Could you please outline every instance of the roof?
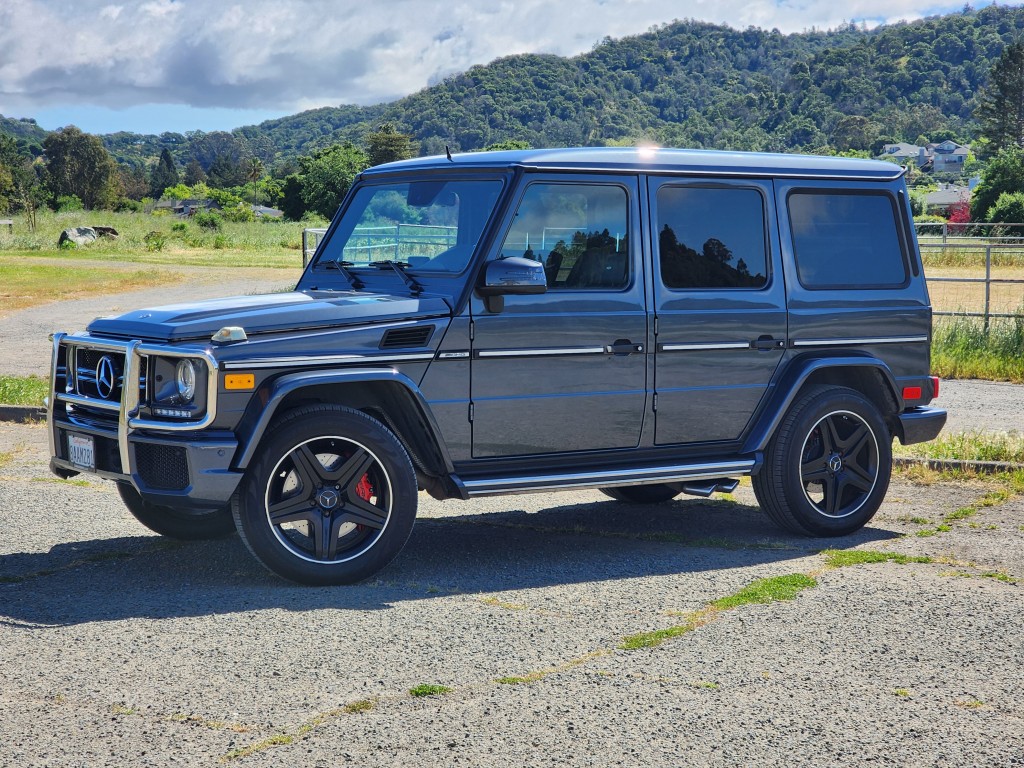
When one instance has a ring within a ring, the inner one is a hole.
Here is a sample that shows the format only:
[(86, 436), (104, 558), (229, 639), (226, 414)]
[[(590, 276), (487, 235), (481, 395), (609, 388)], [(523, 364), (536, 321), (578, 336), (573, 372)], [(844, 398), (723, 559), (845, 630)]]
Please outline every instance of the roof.
[(970, 191), (967, 187), (957, 186), (950, 186), (928, 193), (925, 197), (925, 205), (936, 206), (951, 205), (969, 200), (971, 195)]
[(455, 154), (450, 161), (444, 156), (423, 157), (376, 166), (364, 172), (365, 176), (409, 171), (451, 169), (459, 167), (485, 169), (532, 168), (555, 170), (628, 171), (633, 172), (814, 178), (841, 178), (875, 180), (892, 180), (900, 177), (905, 171), (898, 166), (882, 161), (811, 155), (649, 148), (601, 147), (521, 150)]

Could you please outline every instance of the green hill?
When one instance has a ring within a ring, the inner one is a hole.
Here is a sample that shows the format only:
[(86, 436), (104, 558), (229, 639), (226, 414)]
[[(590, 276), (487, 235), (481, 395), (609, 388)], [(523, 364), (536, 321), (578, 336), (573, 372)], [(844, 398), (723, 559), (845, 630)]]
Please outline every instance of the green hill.
[[(513, 138), (535, 146), (584, 145), (653, 141), (663, 145), (758, 150), (868, 149), (885, 141), (973, 137), (976, 96), (1004, 45), (1024, 33), (1024, 8), (994, 6), (867, 30), (850, 24), (838, 30), (784, 34), (752, 28), (741, 30), (694, 21), (676, 21), (639, 36), (604, 41), (580, 56), (522, 55), (497, 59), (392, 103), (364, 107), (348, 106), (321, 108), (227, 132), (151, 135), (120, 133), (103, 137), (107, 146), (122, 162), (150, 161), (167, 145), (182, 165), (194, 156), (206, 167), (216, 153), (257, 154), (266, 161), (287, 160), (342, 140), (358, 143), (383, 120), (414, 136), (424, 154), (442, 153), (445, 146), (468, 151)], [(0, 131), (27, 130), (27, 122), (0, 118)]]

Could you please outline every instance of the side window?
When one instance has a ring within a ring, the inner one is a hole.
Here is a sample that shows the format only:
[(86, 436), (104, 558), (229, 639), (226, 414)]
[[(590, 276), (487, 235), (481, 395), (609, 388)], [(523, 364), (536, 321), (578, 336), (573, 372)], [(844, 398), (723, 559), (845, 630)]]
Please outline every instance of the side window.
[(630, 258), (628, 230), (628, 198), (624, 188), (608, 185), (537, 183), (527, 188), (501, 248), (500, 257), (520, 256), (539, 261), (544, 265), (549, 291), (597, 289), (624, 289), (629, 283)]
[(658, 248), (662, 281), (670, 289), (761, 288), (767, 284), (768, 276), (765, 229), (764, 202), (760, 191), (747, 188), (720, 188), (664, 185), (657, 191), (657, 222)]
[(793, 192), (789, 197), (788, 204), (798, 276), (802, 285), (810, 289), (899, 287), (905, 284), (907, 277), (907, 261), (896, 223), (896, 208), (891, 197), (884, 193)]

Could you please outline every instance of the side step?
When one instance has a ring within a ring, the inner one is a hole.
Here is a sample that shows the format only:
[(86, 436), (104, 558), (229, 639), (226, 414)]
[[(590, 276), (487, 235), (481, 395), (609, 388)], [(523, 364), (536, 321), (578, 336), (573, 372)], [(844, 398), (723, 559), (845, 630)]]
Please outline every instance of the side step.
[(681, 463), (648, 467), (583, 472), (521, 475), (466, 479), (454, 478), (464, 498), (536, 492), (550, 490), (598, 488), (661, 483), (676, 483), (681, 485), (681, 491), (705, 497), (716, 491), (732, 491), (738, 483), (733, 477), (752, 474), (757, 462), (754, 458), (719, 462)]

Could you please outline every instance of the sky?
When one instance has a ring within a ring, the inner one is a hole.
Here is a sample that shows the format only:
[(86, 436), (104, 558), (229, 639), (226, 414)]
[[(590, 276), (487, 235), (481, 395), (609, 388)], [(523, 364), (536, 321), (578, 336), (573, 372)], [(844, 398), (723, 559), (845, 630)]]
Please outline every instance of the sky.
[(588, 51), (603, 38), (633, 35), (679, 18), (792, 32), (832, 28), (850, 20), (870, 26), (962, 9), (964, 1), (939, 4), (929, 0), (517, 0), (221, 0), (0, 0), (0, 115), (32, 118), (48, 130), (71, 124), (94, 134), (124, 130), (147, 133), (224, 130), (316, 107), (386, 102), (417, 91), (448, 76), (505, 55), (530, 52), (572, 55)]

